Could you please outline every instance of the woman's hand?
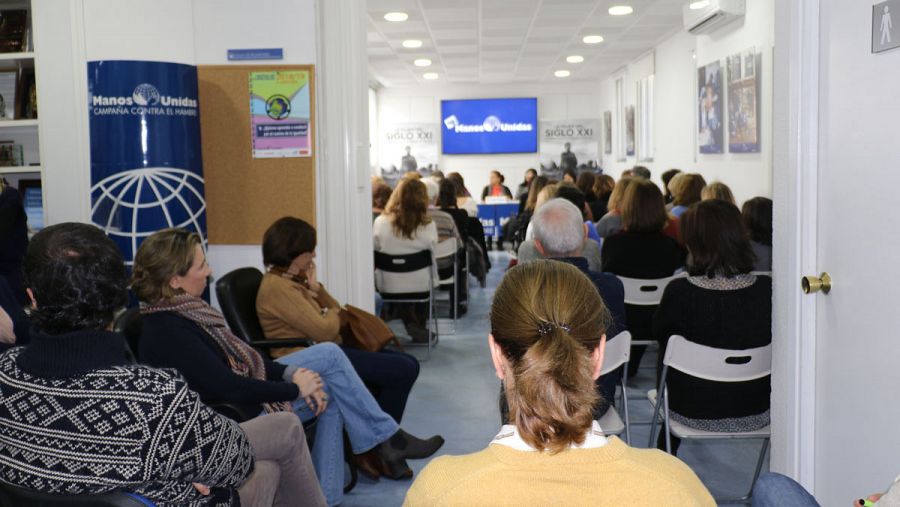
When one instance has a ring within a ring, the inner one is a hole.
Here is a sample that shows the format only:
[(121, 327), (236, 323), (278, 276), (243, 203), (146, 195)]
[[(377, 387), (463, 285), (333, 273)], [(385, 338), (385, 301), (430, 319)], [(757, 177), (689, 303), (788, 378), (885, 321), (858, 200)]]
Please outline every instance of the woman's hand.
[(315, 262), (311, 261), (306, 271), (307, 285), (308, 289), (316, 293), (318, 293), (321, 287), (317, 280), (316, 269)]
[(300, 391), (300, 396), (304, 398), (309, 398), (311, 394), (319, 390), (321, 390), (324, 385), (319, 375), (315, 372), (311, 370), (303, 368), (299, 368), (294, 373), (292, 377), (292, 382), (296, 384)]
[(306, 401), (309, 407), (314, 411), (316, 416), (318, 416), (326, 410), (328, 403), (328, 397), (323, 389), (319, 389), (306, 398)]

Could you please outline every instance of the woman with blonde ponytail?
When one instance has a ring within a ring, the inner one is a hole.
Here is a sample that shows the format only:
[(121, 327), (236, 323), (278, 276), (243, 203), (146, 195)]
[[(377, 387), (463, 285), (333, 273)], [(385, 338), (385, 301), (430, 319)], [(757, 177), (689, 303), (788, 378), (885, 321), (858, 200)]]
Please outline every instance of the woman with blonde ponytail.
[(675, 458), (658, 450), (631, 448), (616, 437), (604, 437), (598, 423), (592, 420), (593, 406), (599, 401), (594, 382), (601, 370), (609, 315), (593, 283), (574, 266), (548, 259), (521, 264), (509, 270), (496, 291), (490, 314), (489, 346), (496, 374), (503, 382), (513, 424), (504, 426), (486, 449), (470, 455), (438, 457), (423, 470), (407, 494), (405, 506), (524, 505), (633, 505), (712, 506), (715, 502), (691, 469)]

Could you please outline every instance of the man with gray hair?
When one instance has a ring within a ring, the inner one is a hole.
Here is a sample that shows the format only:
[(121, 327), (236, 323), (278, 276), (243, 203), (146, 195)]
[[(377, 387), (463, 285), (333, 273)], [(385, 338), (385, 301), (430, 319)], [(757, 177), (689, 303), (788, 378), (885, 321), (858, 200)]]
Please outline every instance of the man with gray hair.
[[(574, 265), (593, 281), (600, 295), (613, 317), (613, 321), (607, 330), (607, 340), (611, 339), (626, 329), (623, 284), (616, 276), (590, 270), (587, 260), (582, 256), (582, 246), (587, 236), (587, 230), (583, 220), (581, 211), (567, 199), (557, 198), (545, 202), (535, 213), (532, 219), (534, 226), (534, 240), (537, 251), (545, 258), (556, 260)], [(597, 387), (602, 401), (595, 410), (594, 418), (599, 419), (606, 412), (614, 398), (616, 384), (621, 380), (621, 370), (600, 377), (597, 381)]]

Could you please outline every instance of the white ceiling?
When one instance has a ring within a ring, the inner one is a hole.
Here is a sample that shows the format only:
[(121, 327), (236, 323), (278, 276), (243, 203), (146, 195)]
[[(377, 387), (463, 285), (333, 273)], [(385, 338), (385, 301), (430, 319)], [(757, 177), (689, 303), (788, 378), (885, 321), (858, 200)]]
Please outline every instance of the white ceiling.
[[(615, 71), (653, 47), (682, 27), (681, 9), (686, 0), (368, 0), (368, 53), (370, 77), (385, 87), (413, 86), (428, 83), (506, 83), (563, 80), (554, 76), (554, 70), (565, 69), (572, 71), (568, 80), (597, 80)], [(634, 14), (616, 17), (608, 14), (609, 6), (627, 4), (634, 8)], [(407, 12), (410, 18), (404, 22), (387, 22), (383, 17), (386, 12)], [(606, 41), (591, 46), (582, 42), (582, 37), (589, 34), (601, 34)], [(422, 39), (423, 47), (416, 49), (406, 49), (400, 44), (406, 39)], [(429, 57), (434, 63), (428, 68), (415, 67), (412, 60)], [(583, 55), (586, 61), (579, 64), (566, 63), (566, 57), (573, 54)], [(422, 73), (431, 71), (441, 75), (437, 81), (423, 80)]]

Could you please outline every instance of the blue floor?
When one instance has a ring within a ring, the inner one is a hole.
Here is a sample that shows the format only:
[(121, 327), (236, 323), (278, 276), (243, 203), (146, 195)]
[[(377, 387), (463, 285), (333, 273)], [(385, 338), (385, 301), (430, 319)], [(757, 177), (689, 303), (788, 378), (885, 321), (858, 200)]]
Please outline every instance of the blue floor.
[[(488, 314), (493, 293), (508, 263), (507, 254), (500, 252), (491, 252), (493, 268), (489, 273), (487, 287), (482, 289), (475, 283), (471, 284), (469, 312), (457, 322), (455, 334), (441, 333), (439, 345), (432, 351), (431, 359), (422, 363), (421, 374), (411, 394), (402, 425), (408, 431), (419, 436), (442, 434), (446, 442), (438, 454), (467, 454), (483, 449), (499, 429), (498, 393), (499, 383), (492, 367), (487, 346), (489, 327)], [(759, 441), (711, 441), (698, 443), (684, 442), (678, 454), (698, 475), (715, 497), (742, 497), (749, 488), (760, 446)], [(382, 478), (377, 484), (361, 476), (355, 489), (345, 496), (343, 505), (365, 507), (400, 506), (412, 481), (394, 481)], [(645, 391), (653, 388), (653, 369), (642, 369), (637, 377), (629, 381), (631, 421), (649, 421), (651, 412)], [(632, 425), (633, 445), (646, 448), (650, 426)], [(411, 460), (409, 464), (417, 474), (426, 464), (428, 460)], [(649, 352), (643, 360), (644, 365), (654, 364), (655, 357)], [(425, 349), (412, 349), (411, 353), (424, 358)], [(450, 326), (450, 321), (441, 320), (442, 331)]]

